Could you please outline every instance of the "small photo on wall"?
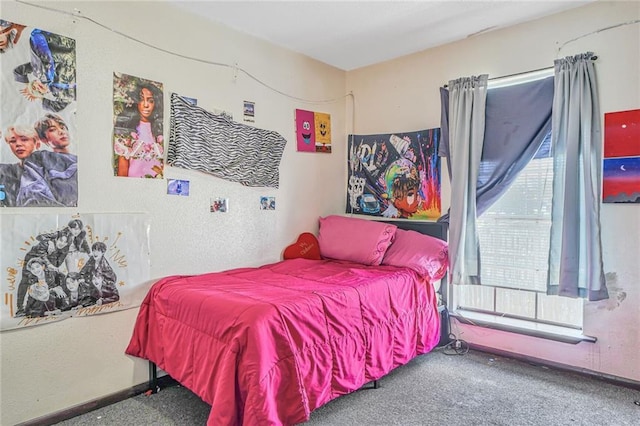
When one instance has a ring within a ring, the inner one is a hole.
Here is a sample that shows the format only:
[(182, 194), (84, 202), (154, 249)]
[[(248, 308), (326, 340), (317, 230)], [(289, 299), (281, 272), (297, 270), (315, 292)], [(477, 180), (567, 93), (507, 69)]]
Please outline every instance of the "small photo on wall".
[(195, 98), (183, 96), (181, 97), (188, 102), (193, 105), (197, 105), (197, 99)]
[(210, 212), (215, 213), (224, 213), (228, 212), (229, 204), (229, 200), (226, 198), (213, 198), (211, 199), (210, 208)]
[(169, 179), (167, 182), (167, 194), (172, 195), (189, 196), (189, 186), (190, 182), (187, 180)]
[(244, 101), (243, 111), (244, 121), (249, 122), (254, 122), (255, 112), (255, 103), (250, 101)]
[(263, 210), (275, 210), (276, 206), (275, 197), (271, 197), (264, 196), (260, 197), (260, 209)]

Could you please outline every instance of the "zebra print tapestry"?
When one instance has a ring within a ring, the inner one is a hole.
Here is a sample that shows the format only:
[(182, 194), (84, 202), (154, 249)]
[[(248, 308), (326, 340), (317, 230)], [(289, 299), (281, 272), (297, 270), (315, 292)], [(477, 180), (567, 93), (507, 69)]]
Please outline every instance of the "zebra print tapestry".
[(216, 115), (188, 102), (175, 93), (171, 93), (170, 136), (166, 163), (172, 166), (204, 172), (220, 178), (253, 187), (279, 187), (279, 164), (287, 141), (277, 132), (260, 129), (233, 121), (222, 115)]

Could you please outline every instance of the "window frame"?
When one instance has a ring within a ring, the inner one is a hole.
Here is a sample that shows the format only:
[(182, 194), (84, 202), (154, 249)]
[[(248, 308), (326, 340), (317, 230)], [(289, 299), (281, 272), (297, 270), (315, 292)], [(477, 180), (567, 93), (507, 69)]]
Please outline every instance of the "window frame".
[[(507, 286), (485, 285), (479, 284), (483, 288), (490, 288), (493, 293), (493, 310), (491, 311), (479, 308), (459, 306), (456, 300), (461, 298), (459, 293), (462, 287), (448, 283), (448, 293), (451, 297), (448, 304), (453, 318), (459, 318), (462, 322), (469, 321), (476, 325), (482, 325), (486, 327), (504, 329), (526, 334), (532, 334), (543, 337), (575, 343), (579, 341), (595, 341), (594, 338), (582, 335), (584, 324), (584, 304), (582, 300), (576, 303), (581, 303), (579, 311), (580, 324), (576, 326), (576, 321), (570, 322), (559, 322), (540, 318), (539, 305), (541, 296), (546, 296), (546, 291), (523, 289)], [(511, 313), (500, 312), (496, 309), (497, 299), (497, 292), (501, 289), (512, 290), (532, 293), (534, 298), (534, 316), (523, 316)], [(554, 75), (554, 68), (550, 68), (489, 80), (488, 90), (525, 83), (540, 79), (549, 77)], [(548, 326), (549, 330), (540, 332), (539, 328)], [(471, 321), (466, 317), (473, 316), (476, 320)], [(501, 325), (496, 323), (496, 318), (500, 319)], [(562, 297), (560, 296), (548, 296), (549, 297)]]

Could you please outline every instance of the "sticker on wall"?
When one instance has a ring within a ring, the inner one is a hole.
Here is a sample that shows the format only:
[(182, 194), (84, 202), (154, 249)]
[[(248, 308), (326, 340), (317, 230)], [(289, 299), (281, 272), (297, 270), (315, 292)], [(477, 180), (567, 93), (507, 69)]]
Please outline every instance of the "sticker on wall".
[(603, 170), (603, 203), (640, 203), (640, 109), (634, 110), (605, 113), (604, 151)]
[(77, 207), (78, 193), (77, 173), (76, 90), (76, 43), (72, 38), (0, 19), (0, 91), (2, 98), (0, 105), (0, 129), (2, 141), (0, 145), (0, 207)]
[(183, 96), (181, 97), (186, 100), (188, 102), (193, 105), (197, 105), (197, 99), (195, 98)]
[(113, 140), (113, 159), (114, 175), (122, 177), (153, 178), (163, 178), (163, 170), (164, 143), (163, 134), (163, 87), (162, 83), (115, 72), (113, 79), (113, 101), (114, 117)]
[(255, 120), (255, 103), (253, 102), (248, 101), (244, 101), (243, 111), (244, 121), (249, 122), (254, 122)]
[(0, 284), (3, 295), (0, 307), (0, 329), (5, 330), (50, 323), (71, 317), (86, 316), (111, 312), (139, 306), (148, 289), (144, 284), (149, 280), (149, 222), (146, 214), (104, 214), (64, 215), (2, 214), (3, 230), (0, 242), (1, 265), (6, 265), (0, 272)]
[(276, 206), (276, 204), (275, 197), (261, 196), (260, 199), (260, 209), (263, 210), (275, 210)]
[(187, 180), (169, 179), (167, 183), (167, 194), (172, 195), (189, 196), (189, 186), (190, 182)]
[(229, 200), (226, 198), (212, 198), (210, 204), (210, 212), (215, 213), (224, 213), (228, 212), (229, 206)]
[(222, 117), (229, 121), (233, 121), (233, 116), (232, 112), (217, 108), (214, 108), (210, 111), (214, 114)]
[(331, 121), (330, 114), (296, 109), (295, 114), (297, 151), (308, 152), (331, 153)]
[(440, 159), (437, 154), (440, 135), (440, 129), (430, 129), (421, 131), (404, 133), (369, 135), (349, 135), (348, 152), (348, 179), (346, 212), (374, 216), (408, 219), (437, 219), (441, 214), (440, 173)]

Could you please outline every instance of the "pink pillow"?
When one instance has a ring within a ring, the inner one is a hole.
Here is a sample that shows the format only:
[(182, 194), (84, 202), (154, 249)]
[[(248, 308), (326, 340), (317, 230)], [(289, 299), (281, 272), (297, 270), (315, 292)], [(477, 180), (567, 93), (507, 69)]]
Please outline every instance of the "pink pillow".
[(327, 258), (351, 261), (368, 265), (380, 265), (389, 246), (392, 242), (397, 228), (395, 225), (367, 220), (334, 215), (319, 219), (319, 232), (318, 239), (320, 247), (320, 252), (323, 258)]
[(421, 234), (415, 231), (398, 229), (393, 243), (389, 248), (382, 262), (383, 265), (388, 265), (402, 267), (408, 267), (414, 270), (423, 276), (429, 278), (432, 282), (441, 279), (447, 271), (448, 265), (448, 244), (444, 241), (428, 235)]

